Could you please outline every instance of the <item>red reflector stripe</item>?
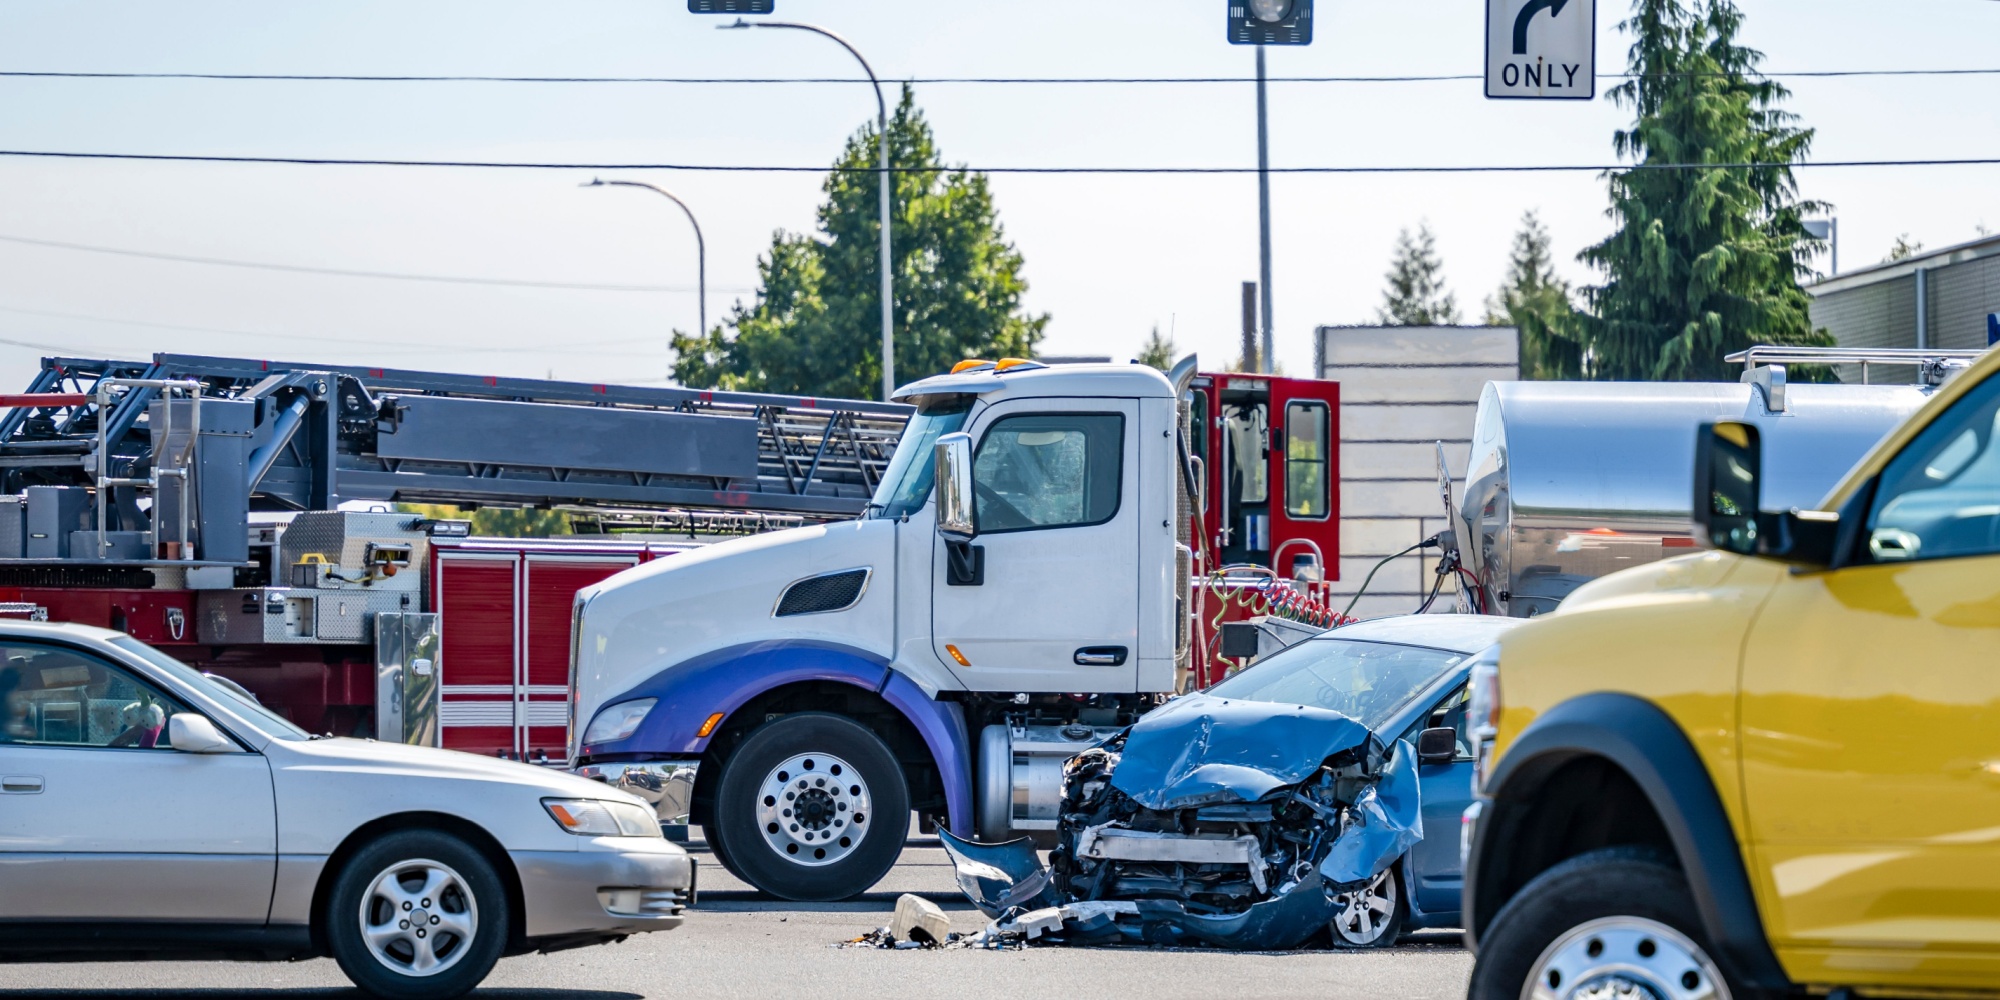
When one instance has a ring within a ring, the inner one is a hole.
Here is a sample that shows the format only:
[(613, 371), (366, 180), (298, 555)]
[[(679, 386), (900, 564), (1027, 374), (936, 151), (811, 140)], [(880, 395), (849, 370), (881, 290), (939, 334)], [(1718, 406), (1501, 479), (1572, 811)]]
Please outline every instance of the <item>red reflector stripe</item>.
[(1693, 538), (1671, 537), (1661, 538), (1661, 544), (1663, 548), (1694, 548), (1698, 546)]

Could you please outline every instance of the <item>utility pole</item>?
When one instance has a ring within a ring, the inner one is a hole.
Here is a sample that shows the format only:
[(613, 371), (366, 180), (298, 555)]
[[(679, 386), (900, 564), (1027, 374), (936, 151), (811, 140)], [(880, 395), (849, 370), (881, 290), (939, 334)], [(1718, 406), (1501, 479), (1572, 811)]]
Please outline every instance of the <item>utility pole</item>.
[(1261, 347), (1258, 370), (1266, 374), (1274, 374), (1273, 351), (1273, 314), (1270, 187), (1268, 147), (1268, 123), (1265, 46), (1256, 46), (1258, 175), (1259, 189), (1261, 310)]

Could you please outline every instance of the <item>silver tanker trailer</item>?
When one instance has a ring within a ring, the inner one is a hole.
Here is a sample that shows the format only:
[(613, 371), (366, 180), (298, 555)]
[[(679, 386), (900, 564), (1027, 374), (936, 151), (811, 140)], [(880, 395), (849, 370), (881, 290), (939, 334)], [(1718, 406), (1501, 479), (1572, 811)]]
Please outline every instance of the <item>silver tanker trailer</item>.
[[(1525, 618), (1545, 613), (1583, 583), (1615, 571), (1691, 551), (1692, 459), (1698, 424), (1721, 419), (1754, 421), (1766, 441), (1764, 491), (1767, 509), (1813, 508), (1863, 454), (1978, 352), (1759, 347), (1727, 358), (1747, 366), (1741, 383), (1497, 382), (1487, 384), (1477, 409), (1465, 487), (1452, 520), (1463, 565), (1475, 581), (1461, 587), (1459, 609)], [(1786, 384), (1786, 364), (1838, 365), (1843, 376), (1869, 379), (1880, 365), (1918, 373), (1914, 384)]]

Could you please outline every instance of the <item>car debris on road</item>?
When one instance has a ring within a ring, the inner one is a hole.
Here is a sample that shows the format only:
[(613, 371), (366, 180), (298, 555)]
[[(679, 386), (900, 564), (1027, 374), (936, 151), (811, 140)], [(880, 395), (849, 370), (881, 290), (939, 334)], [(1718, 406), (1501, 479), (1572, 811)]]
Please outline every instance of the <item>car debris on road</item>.
[(976, 844), (939, 831), (962, 890), (994, 922), (977, 937), (990, 941), (1039, 941), (1092, 944), (1126, 941), (1161, 945), (1202, 944), (1234, 949), (1294, 949), (1328, 926), (1342, 893), (1364, 885), (1423, 837), (1414, 751), (1401, 739), (1389, 748), (1363, 724), (1334, 711), (1195, 695), (1180, 698), (1065, 764), (1057, 843), (1046, 866), (1028, 837), (1000, 844)]

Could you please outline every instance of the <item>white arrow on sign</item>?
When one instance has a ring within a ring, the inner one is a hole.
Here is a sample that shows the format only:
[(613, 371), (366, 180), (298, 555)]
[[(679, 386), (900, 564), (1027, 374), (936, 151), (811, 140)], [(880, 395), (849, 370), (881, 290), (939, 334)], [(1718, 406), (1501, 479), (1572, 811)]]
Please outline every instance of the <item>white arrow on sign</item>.
[(1487, 0), (1486, 97), (1494, 99), (1589, 100), (1595, 97), (1596, 0)]

